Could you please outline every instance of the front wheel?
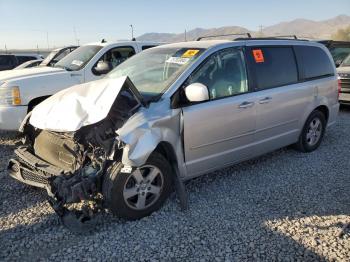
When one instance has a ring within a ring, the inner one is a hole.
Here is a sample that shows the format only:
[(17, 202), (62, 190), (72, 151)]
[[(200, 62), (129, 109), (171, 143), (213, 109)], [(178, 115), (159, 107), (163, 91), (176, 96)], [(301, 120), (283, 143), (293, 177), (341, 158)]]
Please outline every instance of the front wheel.
[(157, 153), (153, 153), (144, 165), (135, 169), (130, 173), (122, 173), (121, 170), (122, 164), (118, 163), (112, 166), (110, 170), (106, 173), (103, 184), (103, 194), (108, 207), (116, 216), (132, 220), (141, 218), (149, 215), (160, 208), (170, 193), (171, 192), (172, 170), (168, 162), (163, 155)]
[(321, 143), (325, 132), (326, 126), (326, 122), (327, 124), (324, 114), (321, 112), (316, 110), (312, 112), (306, 121), (298, 141), (296, 144), (296, 148), (300, 151), (305, 152), (311, 152), (317, 149)]

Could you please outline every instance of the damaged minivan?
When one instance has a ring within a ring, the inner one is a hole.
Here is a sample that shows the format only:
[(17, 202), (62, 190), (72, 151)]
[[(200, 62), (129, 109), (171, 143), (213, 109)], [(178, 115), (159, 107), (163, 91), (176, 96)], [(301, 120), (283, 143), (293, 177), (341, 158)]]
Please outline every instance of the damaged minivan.
[[(321, 44), (306, 41), (279, 39), (240, 39), (233, 41), (218, 40), (186, 42), (165, 45), (146, 50), (124, 62), (101, 80), (75, 86), (61, 91), (37, 105), (22, 123), (21, 130), (24, 134), (23, 144), (15, 150), (16, 157), (10, 160), (8, 168), (11, 176), (27, 184), (46, 189), (52, 206), (59, 215), (63, 217), (70, 212), (69, 205), (73, 203), (86, 202), (91, 206), (110, 210), (114, 214), (125, 219), (139, 219), (159, 209), (177, 183), (257, 156), (291, 144), (304, 152), (314, 151), (321, 143), (326, 127), (335, 123), (339, 105), (337, 77), (334, 64), (328, 50)], [(85, 218), (90, 211), (79, 211)]]

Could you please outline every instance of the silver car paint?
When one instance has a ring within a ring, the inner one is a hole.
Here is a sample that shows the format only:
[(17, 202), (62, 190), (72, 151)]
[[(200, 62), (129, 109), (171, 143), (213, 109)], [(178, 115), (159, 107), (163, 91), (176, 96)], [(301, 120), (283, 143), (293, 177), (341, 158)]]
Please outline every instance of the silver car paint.
[[(133, 166), (142, 166), (160, 142), (165, 142), (171, 145), (176, 155), (178, 170), (182, 178), (186, 179), (251, 158), (290, 144), (297, 141), (306, 119), (313, 110), (319, 106), (326, 106), (329, 110), (328, 126), (334, 124), (338, 111), (339, 105), (337, 97), (337, 79), (336, 72), (334, 76), (281, 87), (224, 98), (176, 109), (170, 109), (171, 97), (193, 71), (199, 65), (211, 54), (222, 49), (236, 46), (291, 45), (304, 45), (317, 46), (325, 50), (331, 62), (331, 57), (327, 49), (322, 45), (315, 43), (283, 40), (279, 41), (257, 41), (224, 42), (208, 48), (196, 62), (183, 72), (163, 95), (161, 100), (141, 110), (128, 120), (126, 124), (117, 131), (121, 139), (125, 144), (122, 161), (124, 165)], [(252, 102), (254, 106), (243, 109), (238, 107), (239, 103), (246, 102)], [(261, 102), (267, 97), (272, 99), (267, 102)], [(182, 134), (185, 140), (182, 145)], [(182, 47), (187, 47), (185, 42)]]

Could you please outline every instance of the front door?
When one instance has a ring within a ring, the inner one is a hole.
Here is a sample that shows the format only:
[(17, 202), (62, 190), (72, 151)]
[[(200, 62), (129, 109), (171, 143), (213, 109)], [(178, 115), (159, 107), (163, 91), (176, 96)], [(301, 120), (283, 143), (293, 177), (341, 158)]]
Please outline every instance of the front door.
[(92, 80), (97, 80), (105, 76), (105, 74), (98, 74), (92, 69), (100, 62), (107, 62), (109, 65), (111, 70), (112, 70), (117, 66), (132, 56), (136, 53), (135, 48), (134, 46), (122, 46), (118, 47), (115, 47), (110, 49), (104, 53), (92, 67), (93, 68), (86, 68), (85, 71), (85, 82), (94, 81)]
[(185, 86), (192, 83), (201, 83), (207, 86), (210, 96), (210, 100), (202, 103), (190, 105), (183, 107), (185, 160), (189, 176), (195, 176), (239, 161), (250, 157), (255, 129), (255, 121), (256, 113), (255, 102), (253, 93), (249, 93), (247, 76), (243, 52), (237, 48), (229, 48), (220, 51), (210, 56), (190, 77), (186, 82)]

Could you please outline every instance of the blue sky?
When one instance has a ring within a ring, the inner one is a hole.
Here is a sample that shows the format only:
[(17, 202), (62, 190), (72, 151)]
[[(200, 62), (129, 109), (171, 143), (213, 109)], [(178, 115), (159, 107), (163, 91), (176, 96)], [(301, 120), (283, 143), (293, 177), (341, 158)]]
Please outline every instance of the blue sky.
[(273, 24), (298, 18), (303, 18), (315, 20), (324, 20), (340, 14), (350, 14), (350, 0), (249, 0), (244, 1), (226, 0), (203, 1), (187, 0), (150, 0), (146, 1), (138, 0), (121, 1), (117, 0), (102, 0), (98, 1), (86, 0), (61, 0), (57, 1), (45, 0), (0, 0), (0, 11), (1, 15), (0, 30), (0, 49), (4, 49), (5, 43), (8, 48), (37, 48), (47, 48), (47, 32), (50, 47), (76, 43), (74, 29), (81, 44), (105, 38), (109, 40), (125, 39), (130, 38), (130, 24), (134, 24), (135, 34), (137, 36), (147, 32), (165, 32), (178, 33), (198, 27), (207, 28), (233, 25), (242, 26), (252, 30), (258, 30), (259, 25), (269, 26)]

